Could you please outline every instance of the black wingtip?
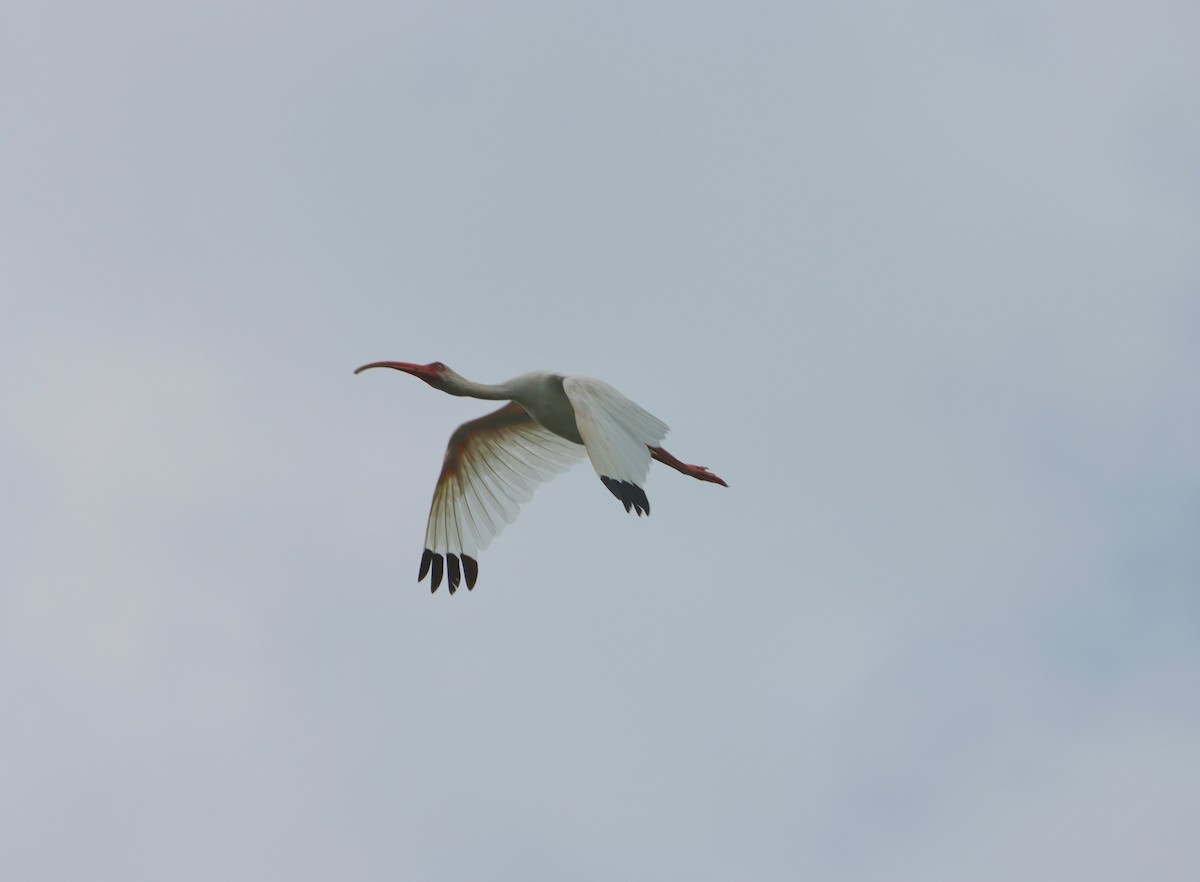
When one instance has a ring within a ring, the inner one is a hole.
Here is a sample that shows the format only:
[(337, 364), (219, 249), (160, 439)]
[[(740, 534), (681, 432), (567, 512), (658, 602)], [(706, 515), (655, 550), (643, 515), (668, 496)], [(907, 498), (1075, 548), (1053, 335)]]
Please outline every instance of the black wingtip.
[(435, 593), (440, 585), (442, 570), (442, 557), (428, 548), (423, 550), (418, 577), (418, 582), (422, 582), (432, 569), (433, 574), (430, 587), (431, 593)]
[(628, 481), (620, 481), (601, 475), (602, 483), (624, 506), (627, 513), (635, 509), (639, 517), (643, 514), (650, 515), (650, 505), (644, 489)]
[(418, 578), (418, 583), (432, 572), (431, 583), (431, 593), (435, 593), (441, 584), (444, 573), (446, 577), (449, 593), (453, 595), (464, 579), (468, 590), (474, 589), (478, 576), (478, 562), (473, 558), (464, 554), (457, 555), (448, 553), (444, 556), (429, 549), (424, 549), (421, 560)]
[(436, 591), (442, 581), (444, 565), (442, 554), (433, 554), (432, 563), (431, 586), (431, 591)]

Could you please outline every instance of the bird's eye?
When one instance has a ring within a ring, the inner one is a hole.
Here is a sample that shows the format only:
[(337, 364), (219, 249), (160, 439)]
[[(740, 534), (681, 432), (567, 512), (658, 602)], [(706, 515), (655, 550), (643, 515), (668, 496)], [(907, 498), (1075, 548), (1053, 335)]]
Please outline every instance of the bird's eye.
[(445, 364), (440, 362), (435, 362), (432, 366), (436, 371), (441, 372), (445, 372), (446, 368)]

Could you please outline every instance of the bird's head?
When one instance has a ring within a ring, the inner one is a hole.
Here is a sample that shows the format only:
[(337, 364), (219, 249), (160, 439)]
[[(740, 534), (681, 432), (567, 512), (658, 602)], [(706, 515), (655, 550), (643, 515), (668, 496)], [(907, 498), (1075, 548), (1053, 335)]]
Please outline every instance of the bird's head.
[(457, 382), (464, 379), (440, 361), (422, 365), (392, 361), (380, 361), (367, 364), (358, 368), (353, 372), (357, 374), (372, 368), (389, 368), (407, 373), (422, 380), (432, 387), (452, 392)]

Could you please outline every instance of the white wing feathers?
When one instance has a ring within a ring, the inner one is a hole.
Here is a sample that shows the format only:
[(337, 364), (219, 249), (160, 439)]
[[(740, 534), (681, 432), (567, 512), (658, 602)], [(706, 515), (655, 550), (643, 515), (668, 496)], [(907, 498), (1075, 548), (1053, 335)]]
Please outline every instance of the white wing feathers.
[(436, 590), (442, 579), (444, 554), (450, 593), (454, 592), (465, 574), (468, 589), (473, 588), (479, 571), (475, 556), (516, 517), (520, 505), (530, 499), (536, 487), (583, 459), (583, 447), (541, 427), (519, 404), (513, 402), (484, 417), (463, 424), (452, 434), (431, 507), (418, 581), (432, 569), (432, 590)]
[(651, 457), (649, 448), (658, 446), (668, 433), (668, 426), (604, 382), (585, 377), (569, 376), (563, 379), (563, 388), (574, 409), (576, 424), (594, 468), (607, 488), (624, 504), (626, 511), (635, 508), (638, 514), (649, 513), (649, 503), (643, 488), (649, 469)]

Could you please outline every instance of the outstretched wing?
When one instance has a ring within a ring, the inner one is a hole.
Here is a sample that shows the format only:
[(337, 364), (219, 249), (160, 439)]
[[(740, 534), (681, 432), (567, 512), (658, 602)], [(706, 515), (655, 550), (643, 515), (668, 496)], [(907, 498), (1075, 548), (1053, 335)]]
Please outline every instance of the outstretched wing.
[(519, 404), (513, 402), (484, 417), (463, 424), (452, 435), (447, 448), (442, 471), (433, 496), (418, 581), (432, 570), (431, 589), (435, 592), (443, 580), (443, 559), (450, 593), (455, 593), (464, 574), (468, 590), (473, 588), (478, 574), (477, 554), (516, 517), (520, 505), (531, 498), (534, 488), (583, 459), (583, 448), (542, 428)]
[(604, 484), (624, 505), (627, 512), (635, 508), (638, 515), (649, 514), (650, 506), (643, 487), (649, 470), (651, 456), (649, 448), (658, 446), (668, 433), (668, 426), (604, 382), (585, 377), (570, 376), (563, 379), (563, 388), (574, 409), (577, 427), (593, 466)]

